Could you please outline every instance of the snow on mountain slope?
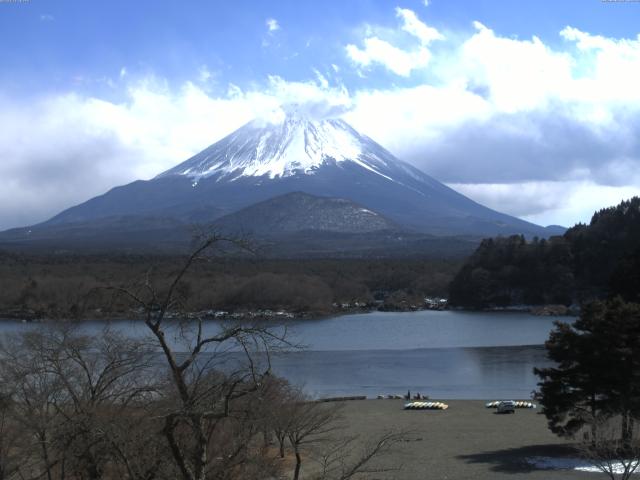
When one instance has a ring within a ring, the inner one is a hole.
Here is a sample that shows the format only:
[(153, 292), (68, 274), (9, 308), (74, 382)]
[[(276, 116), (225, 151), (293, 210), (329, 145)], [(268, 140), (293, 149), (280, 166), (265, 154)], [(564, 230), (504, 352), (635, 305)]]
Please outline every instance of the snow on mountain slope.
[(231, 181), (241, 177), (253, 176), (258, 177), (266, 175), (271, 179), (299, 174), (312, 174), (326, 162), (352, 162), (370, 171), (390, 180), (389, 163), (395, 160), (393, 156), (370, 139), (358, 133), (343, 120), (331, 119), (315, 121), (293, 110), (279, 123), (266, 123), (260, 120), (254, 120), (188, 160), (161, 174), (157, 178), (175, 175), (183, 175), (193, 179), (195, 184), (203, 178), (214, 176)]

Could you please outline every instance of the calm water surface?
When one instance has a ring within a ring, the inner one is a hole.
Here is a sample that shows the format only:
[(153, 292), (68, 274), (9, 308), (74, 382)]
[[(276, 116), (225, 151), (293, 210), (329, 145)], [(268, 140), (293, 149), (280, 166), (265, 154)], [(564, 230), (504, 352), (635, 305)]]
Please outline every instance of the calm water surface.
[[(521, 313), (488, 313), (445, 311), (420, 311), (416, 312), (378, 312), (343, 316), (319, 320), (291, 321), (287, 323), (289, 338), (305, 346), (305, 350), (278, 354), (273, 360), (274, 372), (303, 387), (309, 394), (318, 397), (354, 395), (402, 394), (409, 390), (438, 398), (462, 399), (528, 398), (537, 381), (532, 371), (533, 367), (549, 365), (542, 346), (555, 320), (570, 321), (567, 317), (538, 317)], [(143, 324), (119, 320), (111, 324), (132, 336), (141, 337), (147, 333)], [(0, 324), (1, 334), (35, 328), (45, 328), (41, 325), (4, 322)], [(98, 334), (104, 328), (105, 322), (88, 322), (82, 326), (87, 333)], [(219, 324), (210, 321), (206, 326), (213, 331)]]
[(307, 345), (308, 351), (283, 354), (274, 359), (274, 370), (294, 382), (303, 385), (307, 392), (316, 396), (402, 394), (409, 390), (426, 394), (433, 398), (468, 399), (528, 398), (538, 382), (532, 368), (549, 365), (542, 345), (547, 338), (555, 320), (571, 321), (566, 317), (541, 317), (520, 313), (497, 313), (446, 311), (420, 311), (416, 312), (377, 312), (359, 315), (351, 315), (316, 321), (293, 322), (291, 329), (292, 336)]
[(376, 312), (330, 318), (321, 321), (315, 320), (291, 322), (290, 327), (293, 337), (305, 343), (310, 350), (400, 350), (430, 348), (492, 347), (531, 345), (542, 345), (547, 338), (555, 320), (566, 320), (568, 317), (541, 317), (520, 313), (497, 313), (450, 311), (425, 311), (412, 312)]

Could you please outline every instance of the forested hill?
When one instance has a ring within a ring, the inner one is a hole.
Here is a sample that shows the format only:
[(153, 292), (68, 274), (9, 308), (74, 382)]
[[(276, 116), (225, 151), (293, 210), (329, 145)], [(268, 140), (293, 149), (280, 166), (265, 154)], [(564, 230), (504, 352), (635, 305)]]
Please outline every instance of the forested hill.
[(562, 236), (527, 241), (521, 236), (502, 237), (485, 239), (455, 277), (450, 287), (450, 304), (473, 308), (482, 308), (523, 304), (537, 305), (544, 304), (570, 304), (592, 299), (620, 295), (628, 301), (640, 302), (640, 197), (635, 197), (617, 206), (600, 210), (594, 214), (589, 225), (578, 224), (571, 228)]

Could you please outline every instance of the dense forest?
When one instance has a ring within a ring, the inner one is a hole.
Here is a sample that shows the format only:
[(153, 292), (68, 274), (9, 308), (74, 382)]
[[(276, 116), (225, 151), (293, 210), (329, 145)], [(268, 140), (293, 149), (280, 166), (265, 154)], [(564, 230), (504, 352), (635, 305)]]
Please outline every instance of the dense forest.
[[(422, 306), (425, 296), (446, 296), (448, 286), (462, 262), (456, 260), (398, 259), (375, 259), (275, 260), (220, 257), (213, 257), (197, 262), (181, 285), (181, 293), (186, 300), (185, 308), (192, 312), (214, 309), (235, 312), (268, 309), (315, 315), (322, 315), (355, 308), (410, 309), (412, 305)], [(184, 257), (117, 255), (32, 255), (0, 253), (0, 317), (35, 318), (60, 318), (82, 316), (130, 316), (133, 307), (122, 298), (114, 299), (110, 290), (103, 287), (127, 286), (144, 283), (148, 278), (161, 289), (184, 263)]]
[(472, 308), (486, 308), (524, 304), (528, 305), (557, 304), (572, 305), (586, 301), (619, 295), (629, 301), (640, 302), (640, 198), (635, 197), (614, 207), (603, 209), (594, 214), (589, 225), (579, 224), (571, 228), (562, 236), (552, 237), (548, 240), (535, 238), (530, 241), (521, 236), (485, 239), (455, 277), (450, 288), (450, 304)]

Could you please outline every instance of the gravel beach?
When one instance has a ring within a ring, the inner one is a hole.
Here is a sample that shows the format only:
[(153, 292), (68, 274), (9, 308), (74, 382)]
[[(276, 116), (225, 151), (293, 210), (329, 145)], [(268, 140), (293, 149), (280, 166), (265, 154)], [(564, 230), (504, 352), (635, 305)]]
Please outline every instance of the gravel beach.
[(605, 478), (602, 473), (592, 473), (570, 470), (544, 470), (533, 467), (527, 460), (533, 457), (576, 457), (570, 443), (553, 435), (548, 429), (545, 418), (538, 409), (518, 409), (515, 414), (502, 415), (496, 414), (494, 409), (485, 408), (485, 401), (465, 400), (442, 400), (450, 406), (445, 411), (415, 410), (403, 410), (404, 400), (384, 400), (345, 401), (344, 412), (348, 435), (358, 435), (366, 440), (390, 429), (412, 430), (413, 441), (402, 442), (385, 462), (403, 466), (400, 471), (374, 474), (367, 478), (386, 479), (395, 478), (408, 480), (429, 479), (493, 479), (520, 479), (539, 480)]

